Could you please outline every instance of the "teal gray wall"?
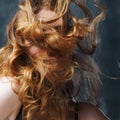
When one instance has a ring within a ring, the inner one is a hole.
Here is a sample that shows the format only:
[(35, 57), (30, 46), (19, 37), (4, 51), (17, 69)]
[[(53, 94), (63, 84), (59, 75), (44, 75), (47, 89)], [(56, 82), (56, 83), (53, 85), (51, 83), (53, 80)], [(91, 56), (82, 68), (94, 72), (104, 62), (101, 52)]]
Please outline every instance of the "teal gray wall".
[[(97, 61), (99, 65), (101, 71), (106, 75), (111, 76), (120, 77), (120, 33), (120, 0), (101, 0), (102, 3), (106, 6), (107, 10), (106, 18), (100, 25), (100, 31), (101, 41), (97, 51), (96, 58)], [(101, 77), (103, 84), (101, 88), (101, 92), (100, 105), (101, 109), (112, 119), (110, 120), (120, 120), (120, 79), (116, 80), (113, 80), (109, 78), (107, 78), (102, 75), (101, 76)], [(6, 26), (14, 15), (18, 8), (17, 5), (19, 1), (17, 0), (0, 0), (0, 47), (2, 47), (6, 42)], [(88, 6), (92, 9), (92, 12), (96, 14), (97, 13), (96, 8), (93, 8), (91, 7), (92, 3), (90, 0), (87, 1)]]

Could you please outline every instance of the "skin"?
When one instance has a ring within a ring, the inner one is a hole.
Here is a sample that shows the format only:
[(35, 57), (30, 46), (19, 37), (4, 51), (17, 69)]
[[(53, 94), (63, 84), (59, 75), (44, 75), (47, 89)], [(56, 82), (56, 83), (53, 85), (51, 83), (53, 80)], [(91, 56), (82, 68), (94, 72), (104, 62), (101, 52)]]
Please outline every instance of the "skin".
[[(0, 92), (1, 90), (0, 95), (0, 120), (15, 120), (15, 118), (16, 118), (21, 106), (21, 104), (18, 98), (18, 96), (13, 90), (11, 87), (11, 85), (10, 78), (6, 77), (1, 77), (0, 80)], [(16, 86), (14, 83), (13, 87), (16, 88)]]
[[(3, 91), (1, 92), (0, 93), (0, 120), (15, 120), (15, 119), (17, 116), (21, 107), (21, 104), (18, 98), (18, 95), (12, 90), (15, 89), (17, 91), (19, 91), (19, 86), (15, 83), (11, 82), (12, 77), (1, 77), (0, 80), (0, 91)], [(35, 58), (35, 57), (39, 56), (47, 58), (50, 57), (47, 53), (45, 49), (41, 48), (39, 48), (36, 46), (32, 46), (28, 48), (27, 47), (28, 52), (31, 56), (31, 57)], [(41, 10), (38, 14), (40, 19), (44, 20), (45, 21), (49, 20), (54, 17), (57, 17), (55, 12), (50, 11), (45, 8), (46, 9)], [(61, 25), (62, 23), (62, 19), (58, 19), (58, 20), (51, 24), (49, 25), (52, 27), (56, 26), (57, 25)], [(29, 43), (26, 39), (25, 41), (25, 45), (29, 44)]]
[(110, 120), (104, 115), (103, 114), (97, 107), (96, 107), (90, 104), (86, 103), (80, 103), (79, 106), (79, 116), (78, 114), (79, 120)]
[[(51, 11), (46, 8), (44, 8), (37, 14), (39, 19), (43, 21), (48, 21), (54, 18), (58, 17), (58, 16), (55, 12)], [(28, 50), (29, 54), (33, 57), (41, 56), (42, 59), (42, 57), (45, 58), (43, 57), (48, 58), (50, 57), (47, 53), (45, 49), (39, 47), (39, 48), (36, 46), (32, 46), (28, 48)], [(47, 24), (51, 27), (54, 27), (59, 26), (63, 24), (63, 21), (61, 17), (60, 19), (59, 19), (53, 23)], [(29, 41), (25, 40), (25, 41), (26, 47), (28, 43), (29, 45)], [(51, 32), (49, 31), (48, 31), (46, 32)]]
[[(13, 83), (10, 80), (13, 78), (5, 77), (1, 77), (0, 80), (0, 91), (3, 91), (1, 92), (0, 93), (0, 120), (15, 120), (18, 114), (21, 107), (21, 104), (19, 100), (18, 95), (14, 92), (12, 88), (13, 87), (16, 91), (19, 91), (19, 86), (16, 85), (18, 84)], [(79, 120), (108, 120), (99, 110), (98, 108), (92, 105), (85, 103), (80, 103), (79, 106)], [(30, 46), (32, 47), (27, 48), (28, 52), (33, 58), (38, 56), (45, 57), (50, 57), (47, 53), (45, 49), (41, 48), (39, 48), (36, 46)], [(51, 18), (57, 17), (57, 15), (56, 13), (45, 8), (46, 9), (42, 9), (38, 14), (40, 19), (45, 20), (43, 21), (51, 20)], [(49, 24), (52, 27), (58, 26), (63, 24), (63, 21), (61, 17), (60, 19), (59, 19), (53, 23)], [(74, 106), (70, 105), (71, 107), (70, 113), (68, 117), (69, 120), (74, 120)], [(29, 44), (29, 41), (25, 40), (25, 45)], [(11, 86), (12, 83), (12, 87)]]

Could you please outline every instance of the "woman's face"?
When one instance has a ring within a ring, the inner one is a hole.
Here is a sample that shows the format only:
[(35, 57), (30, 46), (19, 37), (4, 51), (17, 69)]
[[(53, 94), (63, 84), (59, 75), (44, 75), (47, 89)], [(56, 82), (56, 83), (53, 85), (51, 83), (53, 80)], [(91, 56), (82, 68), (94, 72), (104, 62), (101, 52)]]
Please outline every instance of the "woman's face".
[[(28, 52), (29, 53), (31, 57), (35, 57), (40, 56), (40, 57), (49, 58), (47, 57), (51, 58), (50, 57), (45, 49), (34, 45), (32, 46), (31, 46), (27, 48)], [(37, 14), (38, 18), (39, 19), (43, 21), (49, 21), (53, 19), (54, 18), (58, 17), (58, 15), (53, 11), (49, 10), (45, 8), (44, 8)], [(47, 24), (51, 27), (55, 27), (60, 26), (64, 23), (63, 22), (62, 18), (61, 18), (57, 20), (56, 21), (49, 24)], [(25, 43), (26, 47), (28, 43), (29, 45), (29, 41), (25, 40)], [(47, 32), (49, 32), (48, 30)]]

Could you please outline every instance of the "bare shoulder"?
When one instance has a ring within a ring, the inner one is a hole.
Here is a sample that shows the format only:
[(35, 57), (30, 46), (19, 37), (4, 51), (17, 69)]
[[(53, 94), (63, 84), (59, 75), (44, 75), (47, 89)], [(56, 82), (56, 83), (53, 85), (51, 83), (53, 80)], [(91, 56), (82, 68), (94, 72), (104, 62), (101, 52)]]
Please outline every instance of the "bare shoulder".
[(2, 76), (4, 77), (0, 77), (0, 83), (1, 87), (8, 87), (6, 88), (11, 87), (14, 92), (17, 93), (19, 92), (20, 86), (21, 85), (19, 85), (14, 81), (12, 77)]
[(3, 88), (5, 92), (7, 90), (9, 89), (10, 91), (11, 86), (11, 82), (9, 78), (5, 77), (0, 77), (0, 87), (1, 91)]
[(79, 115), (79, 120), (111, 120), (105, 116), (96, 106), (86, 103), (80, 103), (79, 106), (79, 113), (78, 117)]
[(7, 118), (11, 119), (15, 119), (15, 118), (17, 115), (19, 111), (21, 106), (21, 102), (19, 100), (18, 96), (13, 90), (11, 85), (11, 81), (9, 77), (0, 77), (0, 120), (3, 119), (9, 119)]
[[(0, 90), (3, 92), (0, 92), (0, 95), (3, 95), (3, 93), (6, 93), (6, 95), (12, 95), (18, 97), (18, 93), (17, 95), (18, 91), (19, 93), (20, 85), (16, 84), (18, 83), (13, 82), (13, 78), (12, 77), (8, 77), (4, 76), (5, 77), (0, 77)], [(3, 97), (2, 96), (2, 98), (3, 98)]]

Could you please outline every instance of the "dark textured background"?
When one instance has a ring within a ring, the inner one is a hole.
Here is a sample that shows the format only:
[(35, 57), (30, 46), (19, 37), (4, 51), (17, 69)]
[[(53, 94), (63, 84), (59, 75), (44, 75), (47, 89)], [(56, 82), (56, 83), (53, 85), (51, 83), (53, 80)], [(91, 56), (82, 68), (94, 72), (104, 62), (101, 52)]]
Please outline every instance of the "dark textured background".
[[(106, 18), (100, 25), (100, 29), (101, 41), (97, 51), (97, 55), (96, 59), (99, 65), (101, 71), (106, 75), (118, 77), (120, 77), (120, 0), (101, 0), (102, 3), (107, 7), (107, 11)], [(120, 120), (120, 79), (116, 80), (113, 80), (109, 78), (107, 78), (102, 75), (101, 76), (103, 84), (101, 88), (101, 92), (100, 105), (101, 108), (104, 112), (106, 114), (112, 119), (110, 120)], [(0, 47), (1, 47), (5, 44), (6, 40), (6, 26), (14, 15), (18, 8), (17, 5), (19, 1), (20, 0), (0, 0)], [(90, 0), (87, 1), (88, 7), (90, 7), (95, 14), (97, 13), (95, 8), (93, 8), (91, 7), (92, 3)]]

